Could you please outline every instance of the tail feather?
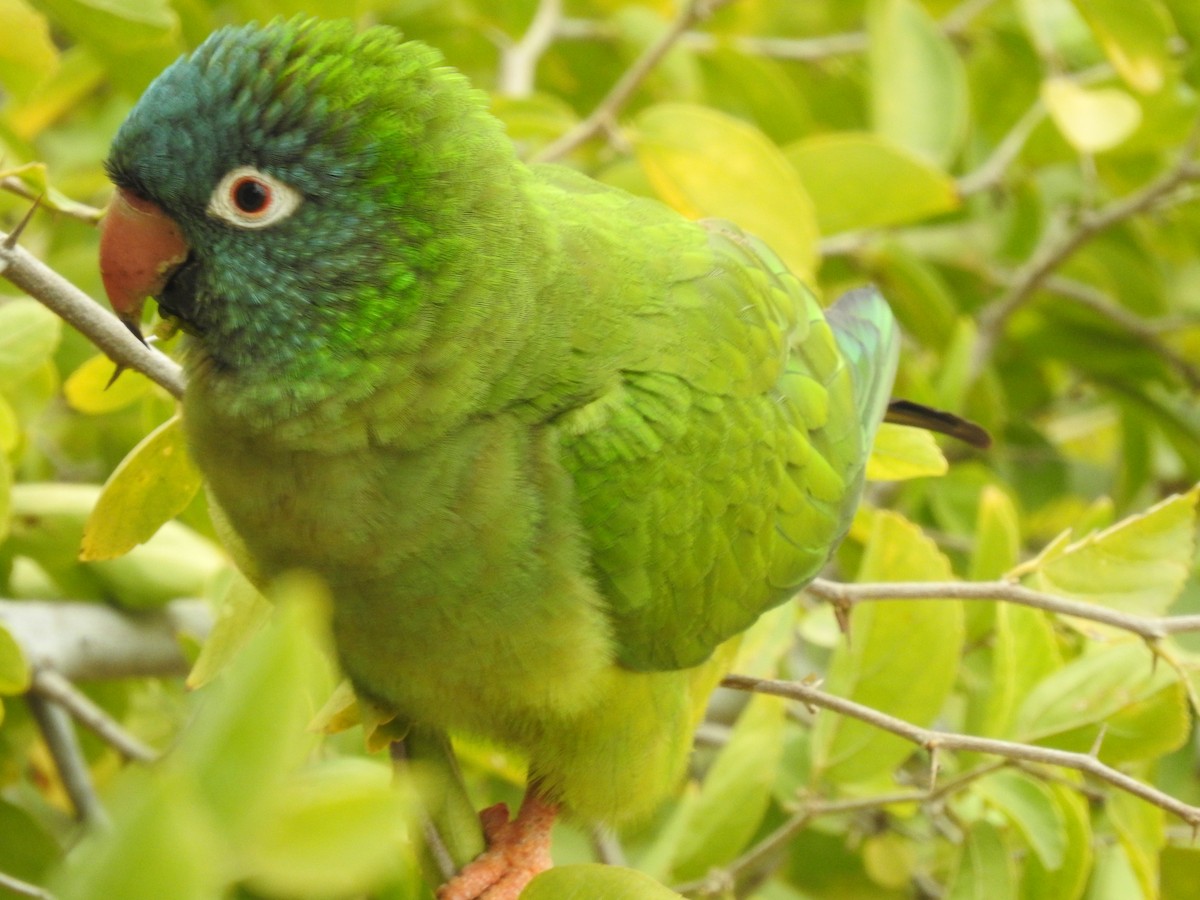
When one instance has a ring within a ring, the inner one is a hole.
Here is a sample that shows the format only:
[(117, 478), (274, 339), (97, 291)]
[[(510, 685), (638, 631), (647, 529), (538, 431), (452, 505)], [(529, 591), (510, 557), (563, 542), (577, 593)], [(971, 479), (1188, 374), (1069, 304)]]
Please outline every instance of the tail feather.
[(883, 420), (887, 422), (916, 427), (950, 436), (980, 449), (987, 449), (991, 444), (991, 436), (982, 426), (951, 413), (929, 407), (903, 399), (890, 401)]

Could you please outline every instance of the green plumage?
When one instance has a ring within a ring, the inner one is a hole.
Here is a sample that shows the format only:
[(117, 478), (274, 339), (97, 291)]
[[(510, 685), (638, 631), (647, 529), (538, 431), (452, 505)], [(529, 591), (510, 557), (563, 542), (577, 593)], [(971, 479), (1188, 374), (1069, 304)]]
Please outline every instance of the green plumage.
[[(315, 570), (333, 589), (335, 637), (344, 668), (361, 692), (409, 719), (522, 747), (551, 793), (581, 815), (616, 821), (646, 814), (678, 780), (705, 697), (728, 662), (728, 641), (815, 576), (843, 535), (859, 498), (864, 463), (894, 375), (898, 336), (884, 300), (871, 291), (848, 295), (827, 315), (767, 247), (726, 222), (688, 222), (660, 204), (611, 189), (564, 168), (521, 164), (479, 95), (425, 47), (380, 28), (355, 36), (347, 25), (293, 22), (221, 31), (153, 84), (115, 140), (109, 167), (116, 183), (155, 203), (178, 223), (193, 253), (159, 298), (191, 331), (184, 419), (193, 452), (254, 576), (263, 582), (293, 567)], [(267, 229), (238, 229), (205, 211), (219, 178), (236, 166), (253, 166), (295, 187), (303, 199), (294, 214)]]

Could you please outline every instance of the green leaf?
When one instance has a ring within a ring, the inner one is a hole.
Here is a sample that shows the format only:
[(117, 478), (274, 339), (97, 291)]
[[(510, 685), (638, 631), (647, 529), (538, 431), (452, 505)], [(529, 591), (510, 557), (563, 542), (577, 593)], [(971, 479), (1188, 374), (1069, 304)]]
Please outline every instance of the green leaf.
[(1030, 692), (1018, 711), (1015, 729), (1019, 739), (1078, 752), (1088, 752), (1105, 726), (1099, 757), (1110, 764), (1140, 759), (1152, 759), (1178, 748), (1187, 738), (1189, 722), (1184, 685), (1172, 667), (1162, 663), (1154, 665), (1152, 655), (1141, 643), (1128, 642), (1095, 648), (1046, 677)]
[[(881, 601), (855, 605), (850, 618), (850, 640), (841, 642), (833, 654), (826, 683), (827, 691), (917, 724), (928, 724), (940, 711), (953, 688), (964, 634), (962, 603), (952, 601)], [(914, 751), (911, 743), (858, 721), (823, 712), (817, 719), (813, 735), (813, 768), (820, 777), (837, 784), (865, 781), (891, 771)], [(917, 527), (893, 512), (875, 512), (858, 580), (866, 581), (946, 580), (952, 577), (949, 562)]]
[(598, 864), (577, 864), (552, 868), (536, 877), (521, 894), (521, 900), (680, 900), (680, 896), (642, 873), (629, 869)]
[(1133, 869), (1145, 895), (1151, 897), (1156, 895), (1159, 882), (1159, 855), (1166, 841), (1165, 810), (1125, 792), (1115, 792), (1105, 804), (1105, 810), (1126, 851)]
[(129, 406), (149, 393), (154, 385), (143, 373), (132, 370), (125, 370), (112, 382), (117, 367), (104, 353), (92, 357), (76, 369), (64, 382), (63, 390), (69, 404), (78, 411), (94, 415), (112, 412)]
[(866, 478), (876, 481), (895, 481), (944, 475), (948, 470), (948, 464), (932, 434), (922, 429), (887, 423), (880, 426), (867, 463)]
[(295, 897), (356, 895), (371, 891), (397, 868), (406, 839), (408, 815), (401, 793), (392, 788), (390, 767), (381, 762), (350, 758), (329, 760), (293, 775), (275, 798), (263, 828), (253, 836), (245, 850), (250, 884), (265, 894)]
[(1066, 840), (1063, 817), (1053, 793), (1045, 783), (1022, 772), (1000, 771), (978, 780), (971, 789), (998, 810), (1014, 825), (1045, 868), (1051, 870), (1060, 868), (1066, 855)]
[(721, 751), (701, 786), (699, 798), (691, 808), (685, 835), (678, 848), (673, 868), (674, 877), (679, 880), (690, 880), (732, 860), (744, 849), (755, 834), (767, 810), (783, 750), (784, 704), (767, 695), (755, 695), (749, 702), (739, 718), (728, 743)]
[(816, 269), (818, 232), (813, 205), (800, 179), (779, 148), (753, 126), (711, 108), (673, 103), (651, 106), (638, 116), (631, 136), (638, 159), (657, 194), (670, 205), (690, 218), (717, 217), (729, 219), (765, 241), (797, 276), (809, 281)]
[(17, 447), (21, 436), (20, 424), (11, 404), (4, 396), (0, 394), (0, 455), (10, 454)]
[(61, 331), (61, 321), (56, 315), (36, 301), (25, 298), (0, 301), (0, 385), (14, 385), (27, 377), (31, 372), (50, 360), (59, 343)]
[(8, 92), (21, 99), (27, 98), (37, 86), (58, 67), (58, 52), (50, 36), (48, 24), (44, 16), (35, 11), (23, 0), (0, 0), (0, 33), (21, 38), (0, 41), (0, 81)]
[(938, 167), (945, 167), (955, 158), (965, 138), (969, 115), (967, 84), (964, 64), (951, 43), (924, 9), (912, 0), (873, 0), (868, 9), (869, 53), (872, 122), (876, 133), (898, 145), (904, 147)]
[(80, 558), (84, 560), (104, 560), (121, 556), (137, 545), (147, 540), (167, 521), (184, 509), (200, 487), (201, 477), (187, 450), (180, 419), (176, 416), (163, 423), (139, 443), (126, 457), (109, 478), (85, 526)]
[(996, 826), (983, 819), (973, 821), (959, 855), (957, 867), (945, 894), (946, 900), (1004, 900), (1017, 898), (1013, 858)]
[[(1054, 798), (1063, 829), (1063, 855), (1060, 865), (1052, 869), (1045, 867), (1037, 854), (1033, 854), (1026, 861), (1020, 896), (1026, 898), (1044, 898), (1048, 900), (1076, 900), (1082, 895), (1087, 883), (1093, 860), (1093, 835), (1087, 801), (1071, 784), (1046, 782), (1044, 786)], [(1075, 774), (1067, 778), (1076, 779)]]
[(1085, 900), (1158, 900), (1158, 892), (1144, 893), (1138, 881), (1137, 876), (1124, 847), (1119, 844), (1114, 845), (1099, 841), (1096, 850), (1094, 867)]
[(987, 485), (981, 493), (974, 546), (971, 559), (970, 580), (975, 581), (984, 581), (997, 579), (1017, 565), (1021, 549), (1018, 514), (1010, 496), (997, 486)]
[(0, 545), (4, 542), (11, 532), (12, 518), (12, 498), (13, 478), (12, 467), (6, 455), (0, 450)]
[(26, 692), (31, 684), (31, 673), (29, 665), (20, 646), (8, 630), (0, 623), (0, 695), (14, 695)]
[(171, 763), (190, 772), (202, 797), (222, 831), (236, 845), (255, 833), (269, 818), (286, 776), (310, 751), (316, 739), (305, 727), (318, 703), (332, 688), (332, 676), (315, 640), (328, 595), (313, 579), (296, 576), (281, 584), (275, 593), (279, 611), (269, 626), (253, 638), (220, 678), (203, 688), (205, 700), (171, 757)]
[(51, 884), (52, 894), (60, 900), (159, 900), (166, 897), (181, 900), (208, 900), (221, 895), (220, 888), (228, 863), (225, 848), (197, 800), (192, 780), (177, 771), (133, 769), (123, 779), (110, 806), (113, 822), (112, 828), (92, 830), (67, 858), (67, 866), (58, 872)]
[(1190, 574), (1195, 553), (1196, 509), (1200, 488), (1195, 488), (1186, 494), (1176, 495), (1139, 514), (1132, 516), (1102, 531), (1040, 557), (1031, 565), (1021, 567), (1021, 572), (1028, 572), (1027, 585), (1041, 590), (1127, 612), (1145, 615), (1163, 615), (1178, 596)]
[(273, 607), (239, 570), (234, 569), (219, 606), (213, 628), (187, 678), (188, 689), (196, 689), (210, 682), (233, 660), (242, 648), (270, 619)]
[(799, 173), (806, 189), (815, 206), (819, 230), (825, 235), (845, 231), (907, 224), (958, 209), (960, 202), (954, 179), (915, 154), (879, 135), (841, 132), (807, 138), (785, 148), (785, 155)]
[(1177, 37), (1169, 11), (1157, 0), (1139, 0), (1135, 4), (1124, 0), (1075, 0), (1075, 4), (1092, 29), (1110, 62), (1128, 85), (1141, 93), (1150, 94), (1162, 89), (1172, 68), (1171, 40)]
[(1083, 88), (1068, 78), (1052, 77), (1042, 83), (1042, 98), (1053, 120), (1066, 140), (1081, 153), (1092, 154), (1111, 149), (1121, 144), (1134, 133), (1141, 121), (1141, 107), (1129, 94), (1117, 88)]

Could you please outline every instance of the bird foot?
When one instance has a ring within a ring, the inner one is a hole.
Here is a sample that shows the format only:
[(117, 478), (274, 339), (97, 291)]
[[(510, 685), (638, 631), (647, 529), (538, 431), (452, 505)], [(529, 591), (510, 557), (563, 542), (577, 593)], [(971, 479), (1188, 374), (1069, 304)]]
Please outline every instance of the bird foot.
[(557, 808), (531, 792), (527, 794), (518, 815), (510, 821), (507, 806), (502, 803), (483, 810), (479, 816), (489, 848), (437, 891), (437, 900), (516, 900), (527, 885), (536, 875), (552, 866), (550, 851), (550, 835)]

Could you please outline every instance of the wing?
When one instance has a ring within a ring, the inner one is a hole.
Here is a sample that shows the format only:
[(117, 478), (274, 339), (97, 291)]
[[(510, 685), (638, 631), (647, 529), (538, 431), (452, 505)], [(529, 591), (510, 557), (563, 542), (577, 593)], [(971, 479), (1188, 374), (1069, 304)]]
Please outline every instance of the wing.
[(580, 517), (590, 542), (595, 578), (612, 611), (621, 663), (637, 670), (698, 665), (724, 640), (749, 626), (763, 611), (783, 601), (818, 573), (847, 529), (859, 497), (867, 452), (895, 373), (896, 337), (890, 312), (878, 293), (851, 295), (826, 316), (812, 295), (763, 244), (724, 222), (706, 222), (703, 229), (687, 226), (702, 248), (683, 246), (666, 294), (633, 307), (630, 334), (641, 353), (628, 356), (612, 389), (559, 420), (565, 461), (575, 480)]

